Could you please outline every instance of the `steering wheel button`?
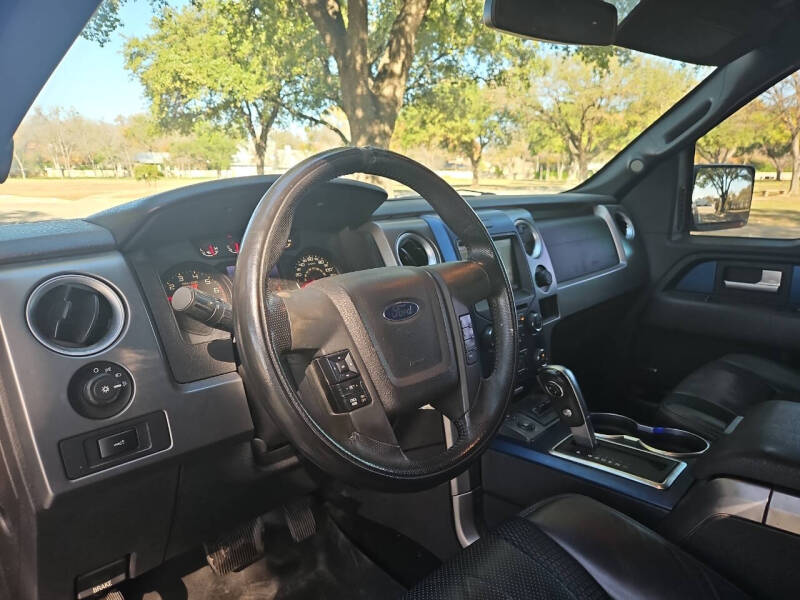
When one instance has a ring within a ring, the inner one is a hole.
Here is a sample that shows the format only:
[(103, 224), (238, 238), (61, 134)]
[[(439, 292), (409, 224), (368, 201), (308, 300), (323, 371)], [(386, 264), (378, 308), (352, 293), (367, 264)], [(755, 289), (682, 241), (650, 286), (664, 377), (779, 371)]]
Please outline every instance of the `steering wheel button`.
[(349, 352), (344, 350), (315, 360), (329, 385), (334, 385), (341, 382), (355, 378), (359, 375), (357, 368)]
[(351, 411), (366, 405), (370, 403), (370, 398), (363, 383), (360, 379), (359, 379), (335, 385), (331, 387), (333, 401), (331, 402), (333, 410), (338, 413)]
[(467, 327), (472, 328), (472, 320), (470, 314), (464, 314), (459, 317), (460, 322), (462, 329)]
[(468, 365), (474, 365), (478, 360), (478, 351), (476, 347), (471, 348), (473, 349), (468, 349), (466, 353), (466, 361)]

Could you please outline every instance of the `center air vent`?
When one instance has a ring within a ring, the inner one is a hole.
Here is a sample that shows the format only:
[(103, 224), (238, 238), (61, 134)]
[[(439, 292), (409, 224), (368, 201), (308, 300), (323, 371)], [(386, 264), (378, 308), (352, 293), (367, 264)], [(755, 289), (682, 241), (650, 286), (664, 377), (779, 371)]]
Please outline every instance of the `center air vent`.
[(635, 231), (633, 223), (629, 217), (624, 213), (619, 211), (613, 212), (613, 219), (618, 230), (623, 237), (628, 240), (632, 240), (635, 236)]
[(84, 356), (99, 352), (109, 347), (121, 334), (125, 320), (124, 306), (119, 296), (110, 286), (99, 280), (85, 275), (68, 274), (55, 277), (44, 282), (34, 289), (27, 303), (26, 316), (29, 328), (38, 341), (55, 352), (73, 356)]
[(541, 237), (530, 222), (520, 219), (515, 222), (515, 227), (520, 237), (527, 254), (533, 258), (537, 258), (541, 255), (542, 247)]
[(407, 232), (400, 235), (397, 240), (396, 247), (396, 252), (398, 260), (403, 266), (425, 266), (439, 263), (437, 254), (432, 244), (424, 237), (415, 233)]

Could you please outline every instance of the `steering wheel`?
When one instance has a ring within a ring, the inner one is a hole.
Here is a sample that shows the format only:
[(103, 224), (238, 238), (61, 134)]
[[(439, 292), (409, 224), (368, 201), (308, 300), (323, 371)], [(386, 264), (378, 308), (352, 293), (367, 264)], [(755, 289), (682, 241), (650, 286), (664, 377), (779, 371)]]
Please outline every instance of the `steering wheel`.
[[(399, 154), (377, 148), (345, 148), (324, 152), (303, 161), (282, 175), (268, 190), (256, 208), (245, 233), (235, 275), (233, 306), (241, 373), (250, 401), (261, 402), (302, 456), (333, 477), (353, 485), (395, 491), (429, 488), (459, 474), (484, 450), (501, 423), (512, 391), (517, 343), (515, 308), (510, 283), (488, 232), (474, 211), (451, 186), (425, 166)], [(268, 277), (287, 244), (296, 206), (312, 189), (335, 178), (357, 173), (386, 177), (406, 185), (424, 197), (467, 249), (467, 259), (425, 267), (388, 266), (328, 277), (292, 292), (271, 292)], [(453, 425), (452, 443), (445, 451), (426, 458), (410, 457), (399, 445), (391, 423), (399, 416), (428, 405), (440, 411)], [(470, 306), (487, 299), (493, 321), (495, 356), (490, 376), (483, 378), (473, 338)]]

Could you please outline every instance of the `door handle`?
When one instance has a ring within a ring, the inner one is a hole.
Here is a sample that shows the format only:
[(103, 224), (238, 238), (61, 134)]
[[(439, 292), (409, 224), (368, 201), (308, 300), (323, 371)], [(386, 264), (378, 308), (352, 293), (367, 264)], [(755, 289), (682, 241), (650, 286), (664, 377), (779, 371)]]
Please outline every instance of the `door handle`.
[(778, 293), (782, 279), (782, 271), (778, 270), (767, 270), (765, 269), (761, 271), (761, 279), (757, 282), (753, 283), (747, 282), (724, 280), (724, 285), (726, 288), (733, 289), (771, 293)]

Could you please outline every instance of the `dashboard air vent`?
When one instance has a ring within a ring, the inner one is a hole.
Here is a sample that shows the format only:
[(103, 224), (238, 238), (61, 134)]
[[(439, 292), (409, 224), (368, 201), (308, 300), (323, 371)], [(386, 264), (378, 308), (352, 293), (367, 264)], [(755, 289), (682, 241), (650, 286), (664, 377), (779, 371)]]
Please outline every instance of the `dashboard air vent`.
[(515, 227), (520, 237), (527, 254), (533, 258), (537, 258), (541, 255), (542, 247), (541, 237), (532, 224), (528, 221), (520, 219), (515, 222)]
[(618, 230), (623, 237), (628, 240), (632, 240), (635, 236), (635, 229), (632, 221), (626, 214), (620, 211), (613, 212), (613, 219)]
[(398, 260), (403, 266), (425, 266), (439, 263), (437, 254), (432, 244), (424, 237), (415, 233), (407, 232), (400, 235), (397, 240), (396, 247), (396, 252)]
[(92, 277), (76, 274), (67, 274), (51, 278), (34, 289), (27, 303), (26, 316), (29, 328), (38, 341), (48, 348), (58, 353), (73, 356), (85, 356), (99, 352), (109, 347), (119, 336), (123, 330), (125, 319), (124, 305), (118, 294), (107, 284)]

